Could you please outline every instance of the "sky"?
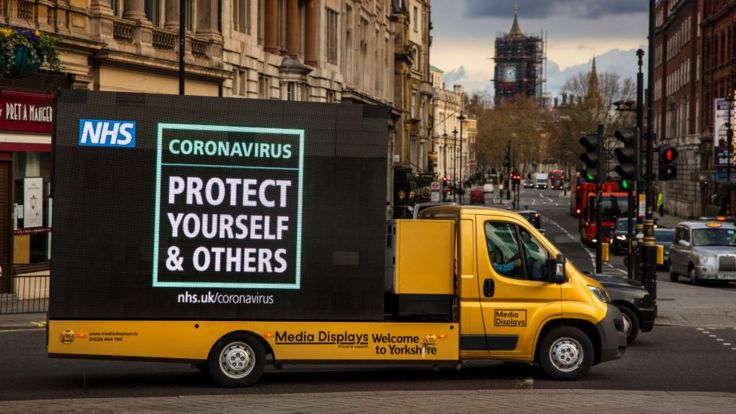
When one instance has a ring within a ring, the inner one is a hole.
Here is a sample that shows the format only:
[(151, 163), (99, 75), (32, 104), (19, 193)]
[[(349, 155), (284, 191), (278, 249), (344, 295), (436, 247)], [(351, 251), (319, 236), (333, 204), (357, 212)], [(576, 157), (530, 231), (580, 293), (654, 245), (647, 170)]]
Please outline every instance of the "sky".
[[(548, 76), (547, 90), (556, 95), (565, 80), (576, 72), (588, 70), (593, 56), (597, 56), (597, 67), (600, 72), (618, 72), (625, 77), (634, 77), (636, 72), (635, 49), (643, 47), (646, 52), (648, 18), (647, 14), (648, 2), (643, 0), (519, 0), (519, 22), (523, 32), (538, 35), (544, 30), (547, 37)], [(445, 80), (449, 89), (453, 83), (462, 84), (467, 92), (492, 90), (494, 40), (497, 35), (510, 30), (513, 20), (514, 0), (432, 0), (433, 42), (430, 53), (431, 64), (445, 71)], [(625, 63), (629, 55), (631, 60), (630, 65)]]

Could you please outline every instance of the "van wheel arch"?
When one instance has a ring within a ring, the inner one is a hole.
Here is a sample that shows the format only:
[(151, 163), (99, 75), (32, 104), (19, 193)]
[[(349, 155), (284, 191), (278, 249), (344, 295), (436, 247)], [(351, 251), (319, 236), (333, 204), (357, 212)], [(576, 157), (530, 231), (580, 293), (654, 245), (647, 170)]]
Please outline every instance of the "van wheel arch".
[(534, 353), (534, 363), (540, 363), (540, 348), (543, 340), (550, 331), (557, 327), (566, 326), (575, 327), (584, 333), (590, 340), (593, 346), (594, 356), (593, 365), (600, 363), (602, 345), (600, 336), (595, 326), (591, 323), (587, 321), (578, 319), (557, 319), (548, 322), (543, 326), (537, 338)]
[(223, 387), (238, 387), (251, 385), (258, 381), (268, 360), (267, 356), (270, 355), (275, 365), (274, 351), (264, 338), (257, 334), (249, 331), (233, 331), (222, 336), (211, 346), (206, 363), (206, 369), (213, 380)]

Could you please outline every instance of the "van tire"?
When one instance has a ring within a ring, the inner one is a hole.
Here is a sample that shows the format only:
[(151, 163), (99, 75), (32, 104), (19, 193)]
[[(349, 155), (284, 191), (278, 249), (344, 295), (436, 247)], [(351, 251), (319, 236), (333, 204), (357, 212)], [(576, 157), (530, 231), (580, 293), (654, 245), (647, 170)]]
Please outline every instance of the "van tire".
[(538, 359), (545, 374), (553, 380), (576, 380), (581, 378), (589, 372), (595, 356), (592, 343), (585, 333), (575, 327), (567, 326), (558, 326), (549, 331), (543, 339), (540, 345)]
[(225, 387), (242, 387), (251, 385), (257, 382), (263, 373), (265, 365), (265, 350), (260, 341), (252, 335), (244, 333), (233, 333), (222, 338), (215, 344), (210, 352), (207, 363), (207, 370), (214, 381), (218, 384)]

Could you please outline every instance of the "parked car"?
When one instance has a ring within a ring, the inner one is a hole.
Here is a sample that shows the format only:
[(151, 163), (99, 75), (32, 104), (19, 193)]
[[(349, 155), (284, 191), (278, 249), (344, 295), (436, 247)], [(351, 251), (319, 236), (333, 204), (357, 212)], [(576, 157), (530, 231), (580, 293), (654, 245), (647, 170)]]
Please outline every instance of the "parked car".
[(523, 187), (526, 188), (535, 188), (535, 184), (533, 180), (531, 179), (526, 179), (525, 181), (524, 179)]
[(670, 265), (670, 248), (674, 239), (675, 230), (670, 228), (655, 228), (654, 233), (655, 239), (656, 239), (655, 243), (658, 245), (662, 245), (664, 249), (664, 264), (658, 267), (665, 270), (669, 269)]
[(611, 301), (621, 312), (623, 316), (624, 330), (627, 337), (627, 344), (630, 345), (634, 342), (640, 332), (649, 332), (653, 329), (657, 310), (648, 291), (644, 287), (641, 282), (621, 277), (599, 275), (597, 274), (588, 274), (593, 278), (599, 281), (607, 291)]
[(470, 192), (470, 204), (485, 204), (485, 196), (484, 192), (482, 188), (473, 188)]
[(533, 224), (535, 228), (540, 229), (541, 227), (541, 217), (540, 213), (535, 210), (521, 210), (523, 211), (518, 211), (518, 214), (522, 215), (528, 221)]
[(680, 276), (687, 276), (692, 284), (697, 284), (704, 280), (725, 281), (736, 281), (736, 228), (733, 223), (717, 221), (686, 221), (678, 224), (675, 230), (674, 240), (670, 249), (670, 281), (677, 282)]

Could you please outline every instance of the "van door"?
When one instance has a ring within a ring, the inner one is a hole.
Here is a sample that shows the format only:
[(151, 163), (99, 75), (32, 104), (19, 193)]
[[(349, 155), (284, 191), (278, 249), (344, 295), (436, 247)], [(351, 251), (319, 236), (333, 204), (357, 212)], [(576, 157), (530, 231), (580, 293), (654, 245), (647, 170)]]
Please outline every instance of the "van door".
[(551, 256), (544, 243), (513, 218), (480, 217), (476, 223), (478, 239), (477, 267), (481, 306), (485, 331), (485, 345), (488, 352), (524, 356), (533, 355), (534, 340), (540, 327), (548, 318), (561, 314), (561, 286), (548, 282), (547, 263)]

